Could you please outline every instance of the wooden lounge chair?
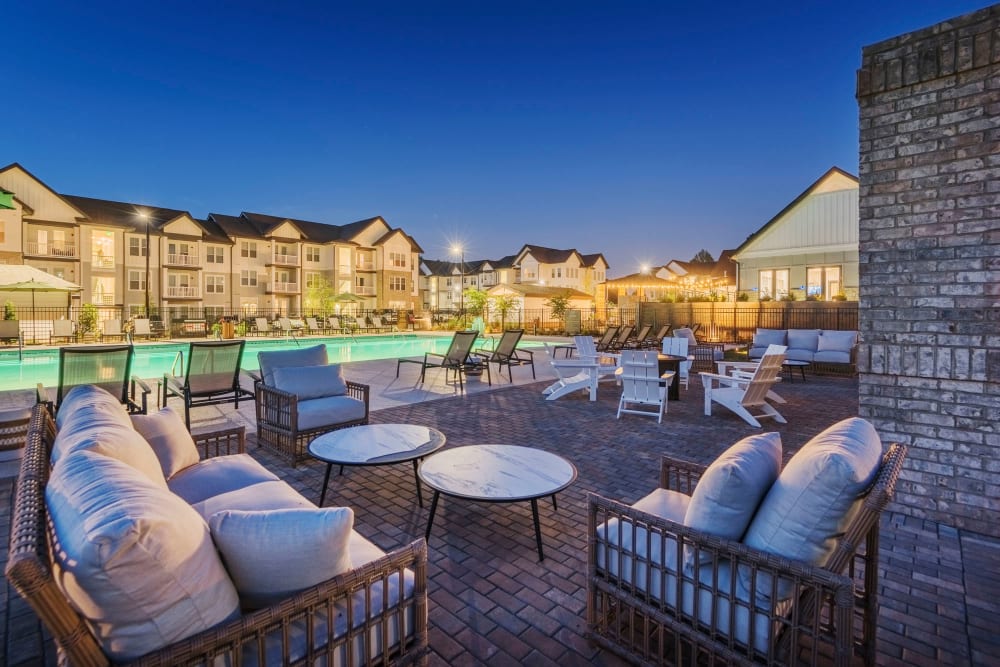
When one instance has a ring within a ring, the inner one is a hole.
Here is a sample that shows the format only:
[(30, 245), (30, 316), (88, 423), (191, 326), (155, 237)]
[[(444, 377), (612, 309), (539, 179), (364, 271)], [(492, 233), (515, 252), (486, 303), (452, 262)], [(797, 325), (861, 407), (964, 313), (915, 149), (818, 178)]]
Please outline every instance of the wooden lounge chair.
[(66, 346), (59, 349), (58, 382), (54, 398), (40, 382), (36, 388), (37, 402), (47, 405), (52, 415), (56, 414), (65, 395), (74, 387), (80, 385), (97, 385), (117, 397), (129, 412), (145, 414), (148, 408), (148, 399), (151, 389), (142, 379), (132, 376), (131, 369), (135, 350), (130, 344), (108, 345)]
[[(759, 418), (770, 417), (781, 423), (787, 423), (782, 415), (767, 402), (767, 396), (774, 384), (778, 381), (784, 359), (785, 346), (771, 345), (760, 361), (753, 374), (749, 377), (738, 375), (734, 377), (712, 373), (700, 373), (705, 391), (704, 404), (704, 411), (709, 417), (712, 413), (712, 403), (718, 403), (734, 412), (750, 425), (759, 428)], [(757, 415), (750, 412), (756, 409)]]
[(498, 367), (498, 373), (502, 378), (502, 367), (507, 366), (509, 379), (512, 383), (512, 367), (527, 365), (531, 367), (532, 379), (536, 379), (533, 352), (529, 350), (517, 349), (517, 345), (524, 333), (524, 329), (512, 329), (504, 332), (499, 342), (494, 350), (477, 349), (474, 354), (485, 359), (486, 363), (496, 363)]
[[(427, 368), (444, 368), (446, 372), (446, 382), (449, 373), (454, 372), (458, 375), (460, 391), (464, 391), (464, 376), (470, 368), (470, 354), (474, 343), (478, 336), (478, 332), (470, 330), (456, 332), (447, 352), (443, 355), (431, 352), (425, 353), (422, 359), (418, 358), (402, 358), (397, 360), (397, 368), (396, 375), (398, 379), (401, 363), (415, 363), (421, 365), (420, 384), (424, 382)], [(484, 364), (489, 384), (491, 384), (489, 364)]]
[(169, 396), (179, 396), (184, 402), (185, 422), (190, 428), (190, 409), (197, 406), (222, 404), (232, 401), (235, 409), (239, 407), (240, 396), (251, 398), (255, 394), (240, 387), (241, 363), (245, 340), (233, 340), (197, 342), (190, 343), (184, 375), (181, 379), (168, 373), (164, 375), (163, 386), (162, 406), (166, 407)]

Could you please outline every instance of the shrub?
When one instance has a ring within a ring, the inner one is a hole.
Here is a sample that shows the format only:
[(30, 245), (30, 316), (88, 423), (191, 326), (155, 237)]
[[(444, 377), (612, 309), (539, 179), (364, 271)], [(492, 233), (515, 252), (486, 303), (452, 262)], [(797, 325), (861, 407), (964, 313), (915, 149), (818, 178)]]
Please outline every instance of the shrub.
[(97, 332), (98, 310), (94, 304), (83, 304), (78, 323), (79, 330), (82, 334)]
[(17, 320), (17, 316), (16, 311), (14, 304), (10, 301), (6, 301), (4, 304), (4, 320)]

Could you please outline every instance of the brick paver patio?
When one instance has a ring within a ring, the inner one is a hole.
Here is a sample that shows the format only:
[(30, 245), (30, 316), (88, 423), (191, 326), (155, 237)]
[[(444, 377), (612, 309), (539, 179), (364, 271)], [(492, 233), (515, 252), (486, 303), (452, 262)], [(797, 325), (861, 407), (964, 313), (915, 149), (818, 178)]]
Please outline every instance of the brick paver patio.
[[(538, 563), (529, 504), (491, 505), (442, 498), (430, 543), (430, 626), (433, 665), (527, 665), (620, 664), (614, 656), (596, 649), (585, 639), (585, 510), (588, 491), (632, 503), (657, 485), (659, 456), (667, 453), (707, 463), (741, 437), (757, 432), (721, 407), (713, 417), (702, 416), (702, 391), (695, 376), (679, 402), (672, 402), (663, 424), (636, 415), (615, 420), (618, 393), (613, 384), (602, 386), (598, 403), (589, 403), (582, 394), (547, 403), (539, 394), (545, 383), (500, 388), (496, 391), (373, 411), (372, 422), (419, 423), (444, 431), (450, 446), (484, 443), (506, 443), (537, 447), (563, 455), (579, 468), (579, 480), (559, 496), (558, 512), (545, 500), (539, 502), (546, 560)], [(883, 664), (995, 664), (1000, 648), (994, 621), (1000, 608), (1000, 541), (890, 512), (884, 517), (879, 660)], [(416, 505), (411, 467), (401, 466), (349, 469), (344, 476), (332, 478), (326, 505), (347, 504), (356, 511), (356, 528), (386, 550), (424, 534), (428, 511)], [(857, 383), (854, 379), (810, 376), (808, 381), (780, 386), (788, 425), (765, 423), (765, 428), (781, 432), (787, 458), (814, 434), (836, 420), (857, 414)], [(54, 663), (53, 648), (41, 638), (36, 621), (8, 588), (3, 597), (3, 651), (0, 662), (11, 665)], [(294, 470), (256, 447), (250, 438), (250, 453), (312, 500), (318, 500), (324, 467), (313, 461)], [(0, 482), (5, 538), (9, 521), (12, 480)]]

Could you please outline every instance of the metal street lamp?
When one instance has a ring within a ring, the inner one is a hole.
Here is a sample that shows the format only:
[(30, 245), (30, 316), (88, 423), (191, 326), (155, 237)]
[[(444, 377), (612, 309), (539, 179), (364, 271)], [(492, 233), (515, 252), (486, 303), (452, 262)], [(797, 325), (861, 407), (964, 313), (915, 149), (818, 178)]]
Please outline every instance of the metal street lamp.
[(144, 283), (145, 291), (145, 310), (144, 314), (147, 319), (151, 316), (150, 305), (150, 292), (149, 288), (150, 274), (150, 232), (151, 220), (147, 212), (140, 212), (139, 217), (145, 221), (145, 279)]
[(459, 255), (460, 259), (460, 283), (459, 287), (460, 291), (460, 312), (462, 319), (462, 323), (463, 329), (465, 324), (464, 319), (465, 315), (464, 306), (464, 247), (457, 244), (451, 248), (453, 254)]

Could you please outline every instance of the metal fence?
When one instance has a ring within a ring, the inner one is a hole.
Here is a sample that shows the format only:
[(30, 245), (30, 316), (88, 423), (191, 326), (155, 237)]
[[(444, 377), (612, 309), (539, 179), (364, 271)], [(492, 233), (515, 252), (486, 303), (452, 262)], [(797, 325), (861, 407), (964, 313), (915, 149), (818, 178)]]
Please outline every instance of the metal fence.
[(758, 328), (782, 329), (801, 329), (858, 330), (858, 302), (812, 302), (766, 302), (642, 303), (636, 321), (639, 325), (647, 323), (657, 326), (670, 323), (675, 328), (687, 325), (698, 325), (698, 337), (710, 341), (733, 342), (749, 342)]

